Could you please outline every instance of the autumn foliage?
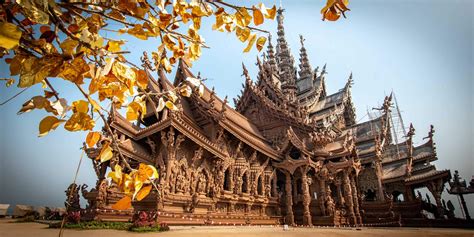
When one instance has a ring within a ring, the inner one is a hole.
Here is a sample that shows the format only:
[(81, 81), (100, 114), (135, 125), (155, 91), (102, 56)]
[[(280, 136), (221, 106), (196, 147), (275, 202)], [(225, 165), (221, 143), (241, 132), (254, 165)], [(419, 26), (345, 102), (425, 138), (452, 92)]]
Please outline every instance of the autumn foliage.
[[(114, 156), (119, 158), (120, 163), (114, 166), (108, 176), (124, 190), (125, 197), (114, 205), (117, 210), (130, 208), (132, 200), (141, 200), (147, 196), (153, 188), (158, 189), (154, 181), (158, 178), (158, 171), (151, 165), (141, 164), (135, 169), (131, 167), (121, 153), (115, 138), (105, 139), (100, 132), (94, 131), (97, 118), (101, 118), (105, 124), (105, 130), (111, 133), (105, 118), (109, 110), (105, 105), (126, 109), (126, 118), (131, 121), (141, 119), (147, 112), (146, 102), (152, 103), (155, 113), (164, 109), (177, 110), (175, 103), (183, 96), (188, 97), (192, 94), (203, 95), (203, 85), (199, 78), (188, 78), (173, 90), (158, 94), (152, 94), (147, 89), (149, 78), (144, 69), (125, 59), (128, 52), (121, 49), (127, 42), (121, 39), (121, 34), (127, 34), (142, 40), (157, 40), (157, 49), (150, 54), (155, 66), (171, 73), (172, 67), (181, 59), (189, 65), (201, 56), (203, 48), (208, 47), (199, 32), (203, 18), (215, 19), (212, 29), (217, 31), (234, 33), (239, 41), (244, 44), (243, 51), (248, 53), (253, 47), (260, 51), (266, 43), (267, 32), (257, 27), (267, 19), (274, 19), (277, 11), (276, 6), (267, 7), (262, 4), (250, 6), (237, 6), (224, 1), (208, 0), (158, 0), (151, 3), (145, 0), (129, 0), (82, 2), (29, 0), (16, 0), (3, 3), (0, 9), (0, 56), (9, 66), (9, 74), (0, 78), (9, 87), (16, 83), (18, 88), (28, 88), (40, 83), (43, 89), (43, 94), (34, 96), (24, 103), (17, 114), (29, 112), (36, 109), (44, 110), (50, 114), (39, 122), (39, 136), (44, 136), (61, 126), (68, 131), (88, 131), (85, 142), (88, 147), (100, 147), (100, 153), (97, 159), (101, 162), (109, 162)], [(322, 9), (323, 19), (334, 21), (347, 10), (347, 0), (328, 0), (326, 6)], [(69, 102), (54, 85), (54, 80), (64, 80), (74, 85), (83, 96), (82, 100)], [(104, 32), (113, 32), (116, 38), (104, 38)]]

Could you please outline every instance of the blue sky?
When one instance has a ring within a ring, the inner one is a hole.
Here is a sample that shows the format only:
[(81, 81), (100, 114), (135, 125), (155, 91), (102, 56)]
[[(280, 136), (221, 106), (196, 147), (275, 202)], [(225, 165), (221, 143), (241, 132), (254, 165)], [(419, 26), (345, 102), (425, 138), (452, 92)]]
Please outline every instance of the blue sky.
[[(311, 0), (291, 1), (283, 1), (285, 11), (285, 28), (288, 42), (296, 61), (299, 57), (299, 33), (306, 38), (305, 43), (313, 68), (327, 64), (327, 86), (329, 93), (334, 93), (344, 85), (350, 72), (354, 73), (354, 83), (352, 93), (358, 120), (365, 121), (367, 109), (381, 104), (385, 95), (395, 91), (406, 127), (411, 121), (416, 129), (415, 143), (420, 144), (428, 132), (430, 123), (436, 127), (435, 138), (439, 160), (435, 163), (438, 169), (458, 169), (462, 177), (469, 179), (474, 175), (473, 152), (473, 81), (473, 2), (469, 0), (396, 0), (392, 1), (360, 0), (351, 1), (347, 19), (342, 19), (336, 22), (323, 22), (319, 12), (324, 2)], [(34, 95), (42, 93), (38, 84), (0, 108), (0, 203), (22, 203), (26, 204), (60, 206), (65, 198), (64, 191), (72, 180), (80, 155), (79, 148), (87, 133), (69, 133), (60, 128), (43, 138), (38, 138), (38, 123), (46, 114), (40, 110), (20, 115), (15, 115), (22, 103)], [(212, 48), (203, 51), (203, 56), (191, 69), (196, 72), (200, 71), (208, 86), (215, 86), (218, 95), (233, 98), (239, 93), (243, 82), (241, 62), (245, 63), (255, 81), (257, 50), (242, 54), (244, 46), (234, 35), (209, 30), (211, 21), (204, 21), (201, 33)], [(123, 49), (133, 52), (127, 57), (138, 64), (142, 52), (156, 50), (157, 42), (152, 40), (144, 41), (125, 37), (130, 43)], [(96, 178), (89, 160), (84, 158), (77, 182), (94, 186)], [(58, 79), (51, 82), (71, 101), (81, 97), (72, 87)], [(2, 102), (20, 90), (17, 88), (0, 86), (0, 98)], [(276, 35), (276, 22), (266, 22), (262, 27)], [(0, 75), (7, 78), (9, 69), (2, 61)], [(474, 212), (474, 196), (466, 199)], [(457, 206), (458, 200), (445, 194), (443, 197), (448, 198)], [(264, 1), (266, 5), (279, 4), (279, 1)], [(244, 1), (250, 5), (258, 1)]]

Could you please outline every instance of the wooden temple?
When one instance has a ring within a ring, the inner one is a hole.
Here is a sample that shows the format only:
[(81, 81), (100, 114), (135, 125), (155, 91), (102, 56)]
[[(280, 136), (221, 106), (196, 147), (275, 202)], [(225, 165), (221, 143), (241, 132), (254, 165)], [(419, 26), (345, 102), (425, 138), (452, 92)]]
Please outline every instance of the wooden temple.
[[(441, 197), (444, 185), (450, 178), (450, 170), (440, 171), (431, 163), (437, 159), (432, 128), (425, 144), (415, 147), (412, 140), (415, 133), (412, 125), (405, 141), (399, 144), (392, 142), (390, 124), (391, 96), (386, 97), (379, 117), (363, 123), (356, 123), (355, 110), (351, 95), (352, 73), (344, 87), (332, 95), (326, 89), (326, 66), (312, 70), (302, 36), (298, 69), (285, 38), (283, 10), (279, 10), (277, 39), (275, 48), (270, 38), (265, 56), (257, 58), (258, 74), (254, 81), (243, 66), (244, 83), (242, 93), (235, 101), (235, 107), (229, 105), (228, 100), (219, 98), (212, 89), (206, 88), (203, 96), (180, 97), (177, 111), (163, 110), (156, 115), (148, 102), (144, 120), (134, 124), (128, 121), (113, 108), (107, 121), (115, 134), (104, 133), (104, 139), (116, 135), (122, 153), (133, 168), (142, 163), (155, 165), (159, 171), (158, 192), (154, 192), (142, 201), (133, 203), (133, 210), (118, 212), (110, 208), (123, 195), (104, 175), (120, 160), (116, 158), (102, 164), (95, 160), (101, 148), (88, 149), (87, 154), (93, 161), (98, 180), (96, 187), (89, 191), (83, 186), (82, 194), (88, 201), (87, 209), (96, 219), (111, 220), (128, 220), (134, 211), (156, 211), (159, 215), (158, 219), (171, 224), (258, 224), (321, 225), (356, 225), (383, 221), (387, 223), (398, 222), (404, 218), (422, 218), (423, 202), (413, 194), (416, 188), (427, 187), (436, 199), (436, 216), (443, 216)], [(147, 91), (157, 93), (170, 90), (189, 77), (196, 77), (182, 60), (179, 64), (174, 81), (170, 81), (161, 68), (156, 69), (158, 77), (154, 79), (151, 74), (155, 70), (145, 59), (143, 65), (150, 79)], [(398, 201), (398, 195), (403, 195), (403, 201)]]

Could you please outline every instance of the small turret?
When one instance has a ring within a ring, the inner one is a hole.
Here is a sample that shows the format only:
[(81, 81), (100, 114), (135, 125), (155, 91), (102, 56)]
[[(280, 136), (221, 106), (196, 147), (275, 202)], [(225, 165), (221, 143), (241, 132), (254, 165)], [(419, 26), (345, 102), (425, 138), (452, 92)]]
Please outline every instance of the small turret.
[(301, 34), (300, 36), (300, 41), (301, 45), (300, 54), (300, 63), (299, 65), (300, 69), (299, 74), (300, 78), (306, 78), (312, 75), (312, 68), (309, 62), (308, 56), (305, 48), (304, 43), (305, 40)]

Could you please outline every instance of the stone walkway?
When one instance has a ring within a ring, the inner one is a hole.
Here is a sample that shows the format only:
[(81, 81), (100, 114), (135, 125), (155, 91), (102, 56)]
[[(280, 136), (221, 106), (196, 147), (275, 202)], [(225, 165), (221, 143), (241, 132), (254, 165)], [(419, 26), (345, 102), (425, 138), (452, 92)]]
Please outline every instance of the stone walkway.
[[(281, 236), (304, 237), (314, 237), (318, 236), (325, 237), (343, 237), (347, 236), (362, 237), (440, 237), (444, 236), (461, 237), (474, 237), (474, 230), (454, 229), (420, 228), (362, 228), (358, 230), (354, 228), (292, 228), (288, 231), (284, 231), (279, 227), (258, 227), (256, 226), (246, 227), (186, 227), (171, 227), (171, 231), (155, 233), (134, 233), (125, 231), (107, 230), (65, 230), (64, 237), (80, 237), (90, 236), (113, 237), (138, 236), (148, 237), (149, 236), (156, 236), (165, 237), (170, 236), (179, 237), (183, 236), (202, 237), (219, 237), (228, 236), (237, 237), (241, 236), (256, 237), (277, 237)], [(37, 237), (56, 236), (60, 233), (58, 229), (48, 229), (46, 225), (37, 223), (10, 223), (12, 219), (4, 219), (0, 221), (0, 237), (7, 237), (33, 236)]]

